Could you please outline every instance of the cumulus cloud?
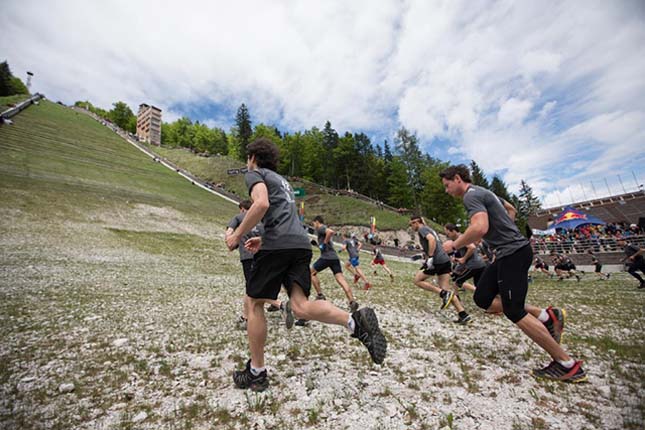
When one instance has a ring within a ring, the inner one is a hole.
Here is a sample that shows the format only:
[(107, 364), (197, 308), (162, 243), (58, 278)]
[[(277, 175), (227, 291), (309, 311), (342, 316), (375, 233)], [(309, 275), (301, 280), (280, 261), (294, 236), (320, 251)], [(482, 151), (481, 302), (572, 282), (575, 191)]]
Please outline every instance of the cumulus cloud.
[(401, 125), (417, 132), (427, 150), (447, 153), (457, 161), (474, 159), (489, 173), (500, 173), (513, 190), (524, 178), (544, 197), (583, 181), (597, 180), (619, 169), (641, 171), (645, 109), (645, 7), (641, 1), (514, 2), (510, 1), (405, 1), (301, 2), (296, 0), (228, 2), (159, 2), (115, 0), (101, 3), (72, 0), (45, 2), (26, 0), (2, 4), (0, 49), (18, 76), (29, 70), (35, 72), (34, 89), (66, 103), (85, 98), (105, 107), (120, 99), (134, 106), (146, 101), (162, 108), (167, 121), (186, 114), (208, 124), (227, 128), (233, 119), (224, 117), (245, 101), (255, 122), (272, 123), (291, 131), (321, 125), (328, 119), (340, 131), (364, 131), (371, 135), (390, 135)]

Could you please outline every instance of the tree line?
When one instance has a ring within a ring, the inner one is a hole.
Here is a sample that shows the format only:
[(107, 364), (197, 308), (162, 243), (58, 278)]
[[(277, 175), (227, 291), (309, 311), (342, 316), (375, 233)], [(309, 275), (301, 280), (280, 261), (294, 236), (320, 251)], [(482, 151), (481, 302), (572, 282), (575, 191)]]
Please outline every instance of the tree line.
[[(373, 143), (365, 133), (338, 133), (328, 120), (322, 128), (314, 127), (307, 130), (289, 133), (280, 131), (277, 127), (260, 123), (253, 125), (248, 107), (243, 103), (237, 110), (234, 124), (228, 132), (183, 117), (169, 123), (163, 123), (161, 141), (163, 146), (187, 148), (194, 152), (206, 155), (227, 155), (242, 162), (246, 162), (246, 145), (260, 137), (267, 137), (278, 145), (281, 155), (278, 173), (286, 176), (299, 177), (328, 187), (354, 191), (398, 208), (403, 208), (420, 213), (438, 223), (456, 222), (466, 224), (467, 216), (461, 202), (445, 193), (438, 175), (449, 163), (422, 153), (417, 135), (403, 127), (398, 130), (392, 142), (384, 141), (380, 145)], [(474, 160), (470, 164), (474, 184), (486, 187), (518, 208), (518, 224), (525, 232), (528, 216), (540, 208), (540, 202), (526, 182), (522, 181), (518, 195), (511, 193), (502, 179), (495, 174), (489, 182), (484, 172)], [(117, 101), (109, 112), (95, 107), (88, 102), (77, 102), (76, 105), (82, 106), (116, 124), (123, 129), (134, 132), (136, 127), (136, 117), (125, 103)]]
[(29, 92), (26, 86), (21, 79), (13, 75), (10, 69), (8, 62), (4, 61), (5, 62), (0, 63), (0, 96), (8, 96), (24, 94), (28, 96)]

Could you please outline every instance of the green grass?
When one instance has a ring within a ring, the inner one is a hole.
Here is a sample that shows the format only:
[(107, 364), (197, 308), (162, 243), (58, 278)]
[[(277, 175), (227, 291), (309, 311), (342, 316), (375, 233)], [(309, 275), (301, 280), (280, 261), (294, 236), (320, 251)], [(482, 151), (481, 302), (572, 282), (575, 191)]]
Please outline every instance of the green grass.
[(28, 99), (31, 95), (20, 94), (18, 95), (6, 96), (0, 97), (0, 112), (4, 111), (10, 107), (9, 105), (12, 104), (16, 104), (24, 100)]
[[(352, 225), (369, 226), (370, 216), (375, 216), (377, 220), (377, 227), (382, 230), (407, 229), (409, 218), (390, 211), (379, 209), (373, 204), (346, 196), (334, 196), (320, 191), (315, 185), (292, 182), (293, 187), (304, 187), (306, 191), (305, 202), (305, 220), (310, 221), (317, 215), (322, 215), (326, 222), (331, 225)], [(188, 150), (179, 148), (156, 147), (149, 145), (150, 149), (200, 178), (215, 183), (222, 183), (227, 190), (245, 198), (248, 194), (244, 184), (243, 175), (227, 175), (227, 169), (244, 167), (244, 163), (225, 156), (201, 157)]]

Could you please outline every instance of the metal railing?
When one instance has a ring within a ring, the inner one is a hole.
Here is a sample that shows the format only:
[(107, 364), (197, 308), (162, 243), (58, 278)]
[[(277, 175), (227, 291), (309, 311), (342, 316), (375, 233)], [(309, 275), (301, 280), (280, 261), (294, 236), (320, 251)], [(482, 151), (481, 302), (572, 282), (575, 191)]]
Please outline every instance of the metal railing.
[(0, 113), (0, 117), (3, 119), (8, 119), (14, 116), (22, 111), (34, 103), (44, 98), (44, 95), (40, 94), (41, 93), (37, 93), (29, 98), (19, 103), (15, 106), (8, 109)]
[[(617, 238), (611, 237), (604, 237), (584, 239), (571, 239), (554, 236), (542, 237), (533, 236), (531, 239), (531, 244), (535, 254), (548, 254), (553, 251), (563, 254), (581, 254), (586, 252), (590, 249), (595, 253), (623, 252), (623, 248), (617, 244)], [(631, 244), (645, 249), (645, 236), (641, 235), (637, 236), (629, 236), (624, 239)]]

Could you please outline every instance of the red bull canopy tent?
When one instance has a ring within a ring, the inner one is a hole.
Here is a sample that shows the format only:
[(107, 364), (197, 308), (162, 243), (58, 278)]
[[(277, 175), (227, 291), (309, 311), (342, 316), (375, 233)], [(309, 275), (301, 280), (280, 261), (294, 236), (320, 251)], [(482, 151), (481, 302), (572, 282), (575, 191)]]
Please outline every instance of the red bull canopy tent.
[(606, 223), (598, 218), (567, 206), (561, 213), (556, 216), (554, 223), (549, 226), (550, 229), (560, 229), (571, 230), (583, 225), (604, 225)]

